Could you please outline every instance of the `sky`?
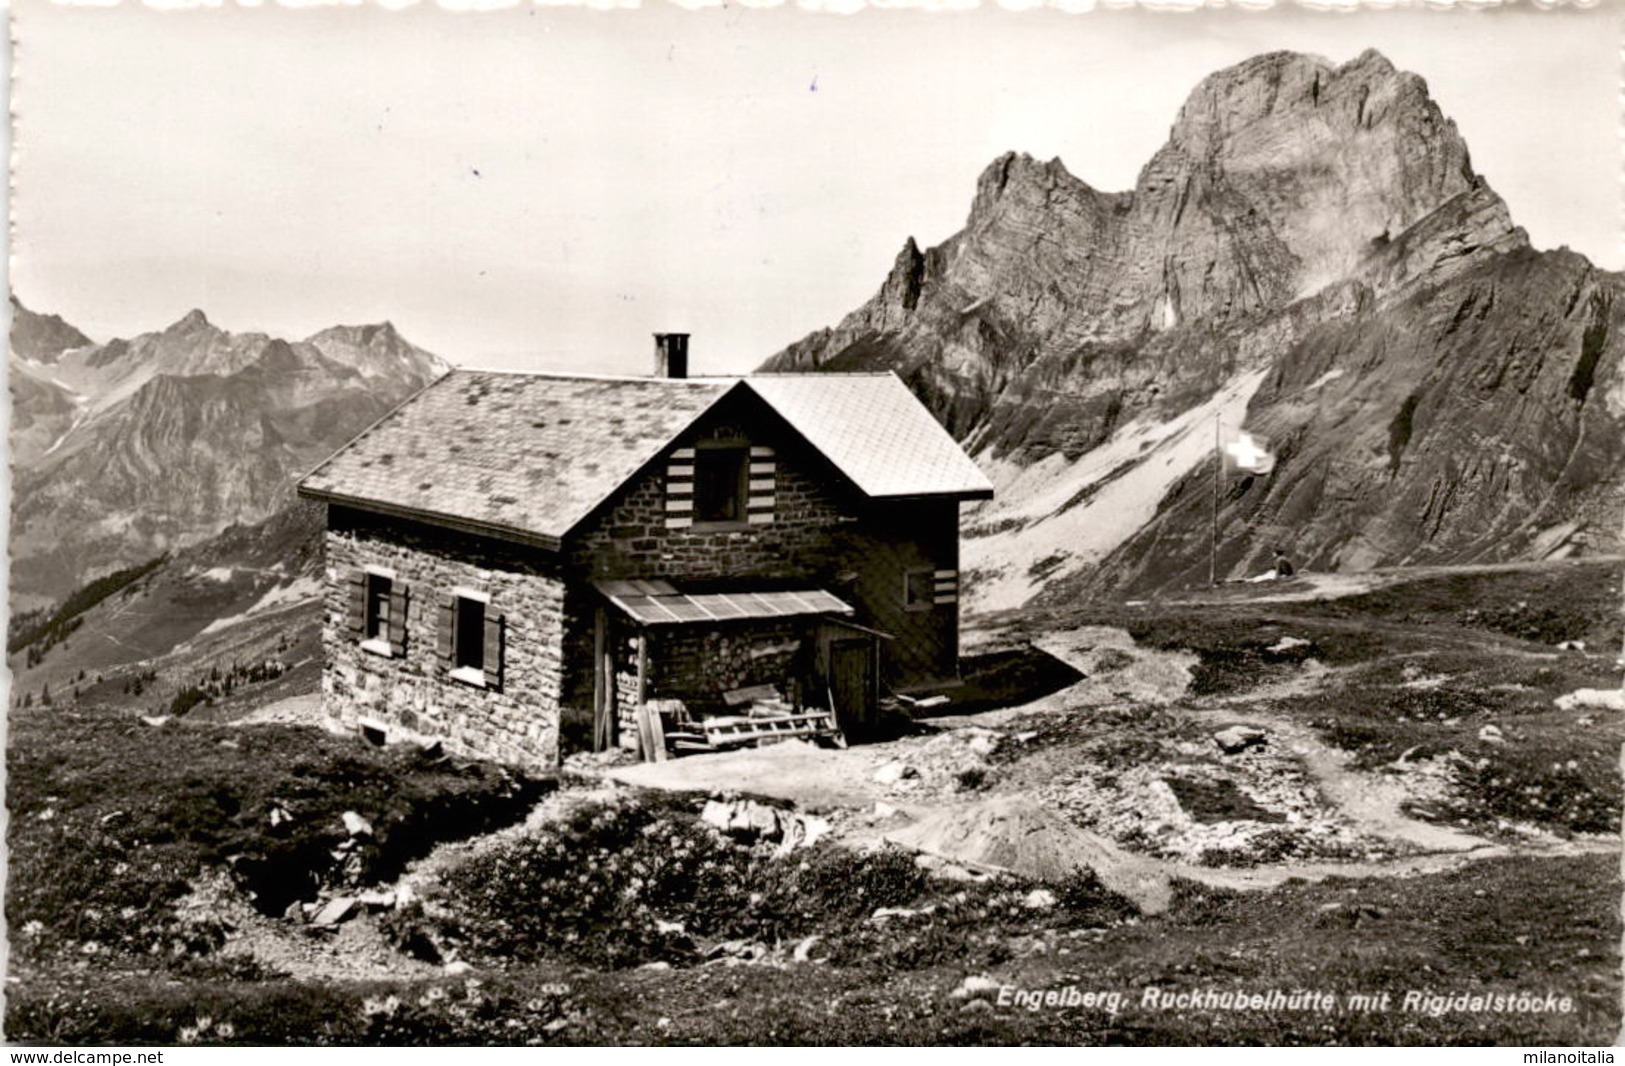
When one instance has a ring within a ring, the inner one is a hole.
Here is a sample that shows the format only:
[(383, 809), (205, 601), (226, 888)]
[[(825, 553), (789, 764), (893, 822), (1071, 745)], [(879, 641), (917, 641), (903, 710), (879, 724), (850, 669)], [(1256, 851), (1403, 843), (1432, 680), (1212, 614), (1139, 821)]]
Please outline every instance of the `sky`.
[(300, 338), (334, 324), (391, 320), (412, 341), (460, 365), (632, 373), (649, 369), (653, 331), (690, 331), (694, 373), (742, 372), (810, 331), (833, 324), (876, 292), (905, 238), (936, 245), (963, 226), (979, 172), (1008, 149), (1062, 159), (1071, 172), (1102, 190), (1126, 189), (1165, 138), (1181, 102), (1204, 75), (1258, 53), (1286, 47), (1345, 62), (1371, 46), (1422, 77), (1466, 138), (1475, 163), (1540, 249), (1568, 245), (1609, 270), (1625, 267), (1621, 220), (1621, 8), (1361, 11), (1138, 10), (859, 10), (848, 15), (793, 6), (681, 8), (661, 0), (627, 11), (532, 5), (478, 12), (434, 8), (230, 6), (169, 10), (14, 2), (11, 287), (32, 310), (59, 314), (98, 340), (162, 328), (195, 306), (224, 328)]

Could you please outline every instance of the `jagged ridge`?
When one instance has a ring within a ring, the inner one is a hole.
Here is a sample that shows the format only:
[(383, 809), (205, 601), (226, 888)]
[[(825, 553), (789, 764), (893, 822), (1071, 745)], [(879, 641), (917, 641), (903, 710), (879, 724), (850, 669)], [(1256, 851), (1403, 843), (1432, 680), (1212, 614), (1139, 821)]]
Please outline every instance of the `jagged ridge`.
[[(1533, 253), (1500, 199), (1472, 169), (1466, 144), (1428, 95), (1425, 83), (1371, 51), (1344, 65), (1286, 52), (1260, 56), (1206, 78), (1184, 104), (1165, 142), (1128, 192), (1100, 193), (1053, 161), (1007, 153), (980, 176), (965, 229), (934, 249), (907, 242), (878, 294), (834, 328), (811, 335), (768, 360), (771, 370), (894, 368), (1020, 499), (1013, 509), (995, 502), (972, 522), (1013, 534), (966, 550), (986, 568), (1003, 570), (1005, 603), (1036, 593), (1045, 580), (1012, 569), (1042, 569), (1050, 583), (1151, 587), (1206, 578), (1206, 516), (1198, 505), (1203, 446), (1150, 431), (1207, 404), (1226, 383), (1254, 382), (1247, 423), (1277, 432), (1298, 452), (1227, 517), (1226, 572), (1245, 572), (1274, 541), (1287, 541), (1314, 565), (1356, 567), (1418, 559), (1497, 558), (1566, 540), (1573, 550), (1607, 535), (1589, 516), (1618, 482), (1619, 409), (1620, 358), (1611, 311), (1618, 278), (1593, 271), (1578, 256)], [(1137, 488), (1161, 500), (1139, 537), (1092, 536), (1088, 498), (1110, 478), (1119, 496)], [(1501, 310), (1442, 333), (1433, 320), (1470, 293)], [(1041, 465), (1047, 476), (1076, 479), (1062, 508), (1021, 478)], [(1501, 455), (1498, 475), (1446, 460), (1464, 447)], [(1149, 455), (1174, 468), (1172, 482), (1131, 474)], [(1403, 409), (1409, 429), (1397, 459), (1388, 456), (1390, 428)], [(1113, 450), (1130, 438), (1149, 449), (1143, 457)], [(1338, 384), (1305, 392), (1308, 382), (1330, 373)], [(1302, 441), (1339, 467), (1310, 463)], [(1028, 560), (1023, 553), (1048, 542), (1055, 552)]]

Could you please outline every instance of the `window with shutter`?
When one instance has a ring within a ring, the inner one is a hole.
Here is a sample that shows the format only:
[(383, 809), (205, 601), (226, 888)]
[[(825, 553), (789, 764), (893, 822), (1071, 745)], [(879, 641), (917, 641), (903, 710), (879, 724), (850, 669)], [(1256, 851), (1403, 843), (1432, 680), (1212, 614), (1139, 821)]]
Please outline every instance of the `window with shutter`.
[(913, 569), (905, 572), (904, 603), (906, 611), (925, 611), (941, 605), (957, 603), (958, 579), (957, 571), (950, 569)]
[(389, 625), (393, 581), (388, 577), (375, 573), (369, 573), (367, 577), (365, 638), (371, 640), (387, 640)]
[(449, 668), (449, 676), (456, 680), (482, 687), (495, 687), (500, 680), (502, 619), (490, 611), (488, 598), (485, 594), (459, 588), (441, 598), (438, 640), (440, 656)]
[(405, 587), (398, 584), (393, 571), (372, 566), (354, 572), (350, 588), (350, 627), (359, 637), (362, 650), (383, 656), (398, 656), (404, 654), (405, 628)]
[(459, 668), (484, 669), (485, 606), (483, 602), (465, 597), (458, 597), (456, 612), (456, 627), (454, 641), (454, 666)]
[(742, 445), (704, 447), (697, 449), (694, 463), (693, 516), (696, 525), (729, 525), (745, 522), (749, 472), (749, 448)]
[(919, 611), (930, 610), (934, 604), (934, 571), (930, 569), (915, 569), (904, 572), (904, 608), (909, 611)]

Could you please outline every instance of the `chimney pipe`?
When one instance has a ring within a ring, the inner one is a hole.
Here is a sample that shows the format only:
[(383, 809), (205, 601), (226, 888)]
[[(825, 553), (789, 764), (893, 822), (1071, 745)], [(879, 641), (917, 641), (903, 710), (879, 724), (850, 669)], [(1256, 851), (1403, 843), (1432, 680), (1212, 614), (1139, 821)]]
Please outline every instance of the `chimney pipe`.
[(655, 333), (655, 376), (672, 379), (685, 379), (688, 375), (688, 347), (689, 333)]

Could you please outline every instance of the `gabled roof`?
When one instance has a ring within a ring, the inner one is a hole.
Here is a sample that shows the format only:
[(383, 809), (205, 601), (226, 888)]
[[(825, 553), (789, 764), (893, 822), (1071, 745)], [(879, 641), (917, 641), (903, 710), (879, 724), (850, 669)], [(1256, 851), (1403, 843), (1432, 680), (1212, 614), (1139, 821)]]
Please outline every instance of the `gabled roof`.
[(548, 374), (454, 370), (422, 390), (338, 451), (299, 482), (300, 495), (502, 535), (554, 547), (609, 496), (651, 462), (722, 397), (739, 388), (756, 393), (870, 497), (942, 496), (967, 498), (991, 496), (991, 484), (893, 374), (676, 379), (572, 376)]
[(874, 498), (944, 495), (965, 498), (991, 497), (991, 482), (920, 402), (892, 372), (868, 374), (757, 375), (744, 381), (867, 495)]

